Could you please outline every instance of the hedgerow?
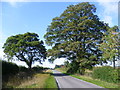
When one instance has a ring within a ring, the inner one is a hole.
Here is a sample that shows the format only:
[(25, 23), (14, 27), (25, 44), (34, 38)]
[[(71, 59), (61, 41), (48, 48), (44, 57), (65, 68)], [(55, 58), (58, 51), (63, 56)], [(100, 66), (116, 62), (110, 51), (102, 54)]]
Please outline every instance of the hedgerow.
[[(107, 66), (102, 66), (104, 67), (99, 67), (94, 69), (93, 72), (92, 76), (93, 78), (98, 79), (109, 82), (114, 83), (119, 83), (120, 81), (119, 73), (120, 71), (119, 69), (114, 69), (113, 67)], [(119, 72), (118, 73), (118, 71), (119, 71)]]
[(35, 66), (31, 69), (37, 72), (40, 71), (41, 71), (45, 68), (39, 66)]
[(24, 66), (19, 66), (19, 71), (22, 72), (27, 72), (28, 70), (29, 69)]
[(5, 75), (11, 74), (15, 74), (19, 72), (19, 68), (15, 63), (4, 61), (2, 59), (2, 74)]

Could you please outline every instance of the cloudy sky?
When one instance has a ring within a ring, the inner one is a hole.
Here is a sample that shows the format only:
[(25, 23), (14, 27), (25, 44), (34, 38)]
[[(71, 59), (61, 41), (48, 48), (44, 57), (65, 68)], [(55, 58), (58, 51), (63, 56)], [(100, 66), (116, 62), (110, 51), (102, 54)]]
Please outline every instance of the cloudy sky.
[[(37, 33), (40, 37), (41, 40), (45, 40), (44, 39), (43, 37), (46, 32), (47, 27), (51, 22), (53, 17), (60, 16), (60, 15), (66, 8), (68, 6), (72, 4), (76, 4), (81, 1), (85, 1), (84, 2), (88, 1), (96, 6), (97, 10), (96, 14), (99, 16), (100, 20), (105, 22), (109, 24), (111, 27), (115, 25), (118, 25), (118, 2), (119, 0), (81, 0), (75, 0), (77, 2), (74, 2), (74, 0), (70, 0), (72, 2), (68, 2), (65, 0), (58, 0), (56, 3), (55, 0), (45, 0), (42, 2), (44, 0), (35, 0), (32, 2), (33, 0), (3, 0), (0, 3), (1, 10), (0, 11), (0, 44), (0, 58), (4, 59), (3, 55), (4, 55), (2, 47), (8, 37), (13, 35), (20, 34), (27, 32), (33, 32)], [(49, 64), (49, 62), (44, 62), (43, 66), (55, 67), (53, 66), (56, 64), (62, 64), (64, 60), (65, 59), (58, 59), (53, 63), (55, 64)], [(25, 65), (25, 63), (21, 62), (19, 62), (13, 61), (19, 65)], [(46, 45), (46, 49), (51, 48)], [(39, 63), (35, 63), (36, 66)]]

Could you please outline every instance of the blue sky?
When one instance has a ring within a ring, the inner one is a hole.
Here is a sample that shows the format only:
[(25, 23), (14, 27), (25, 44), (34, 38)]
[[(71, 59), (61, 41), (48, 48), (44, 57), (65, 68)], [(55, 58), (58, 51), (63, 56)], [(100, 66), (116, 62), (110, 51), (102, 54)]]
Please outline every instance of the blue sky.
[[(2, 4), (0, 3), (1, 8), (2, 6), (2, 11), (0, 11), (0, 15), (2, 19), (2, 22), (0, 22), (0, 27), (3, 27), (1, 28), (0, 29), (0, 47), (4, 46), (3, 45), (3, 44), (8, 37), (12, 35), (20, 34), (28, 32), (33, 32), (37, 33), (40, 37), (41, 40), (45, 40), (44, 39), (43, 37), (46, 32), (46, 30), (48, 26), (52, 22), (52, 18), (57, 17), (55, 16), (60, 16), (60, 15), (66, 8), (68, 6), (72, 4), (76, 4), (79, 2), (11, 2), (8, 0), (10, 2), (2, 2)], [(110, 26), (118, 25), (118, 5), (117, 7), (118, 3), (116, 2), (108, 2), (110, 1), (106, 2), (101, 2), (101, 0), (98, 0), (98, 2), (90, 2), (90, 3), (95, 5), (97, 9), (97, 10), (96, 14), (99, 16), (100, 20), (105, 21), (103, 22), (109, 23)], [(47, 66), (52, 67), (56, 64), (60, 64), (63, 63), (64, 59), (59, 59), (55, 61), (55, 64), (49, 64), (49, 62), (45, 62), (43, 65), (43, 66)], [(2, 48), (0, 48), (0, 54), (1, 52), (0, 58), (4, 58), (3, 57), (2, 55), (4, 54)], [(18, 62), (14, 61), (16, 63), (20, 65), (24, 65), (26, 64), (22, 62)], [(48, 47), (45, 43), (46, 49), (50, 48), (52, 47)], [(39, 63), (35, 63), (36, 66)]]

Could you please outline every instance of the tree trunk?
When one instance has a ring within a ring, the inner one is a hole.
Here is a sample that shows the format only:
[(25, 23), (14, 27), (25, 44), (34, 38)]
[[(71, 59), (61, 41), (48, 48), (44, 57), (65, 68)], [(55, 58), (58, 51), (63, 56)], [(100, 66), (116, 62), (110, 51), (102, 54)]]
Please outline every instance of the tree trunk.
[(115, 70), (115, 60), (113, 60), (113, 67)]
[(115, 55), (113, 58), (113, 67), (115, 70), (115, 63), (116, 59), (115, 61)]
[(31, 72), (32, 67), (32, 63), (28, 62), (25, 63), (28, 65), (28, 68)]
[(31, 52), (30, 55), (31, 53), (31, 57), (28, 59), (30, 60), (29, 63), (29, 70), (31, 71), (32, 70), (32, 66), (33, 56)]
[(29, 66), (29, 70), (31, 70), (32, 69), (30, 64)]
[(29, 63), (28, 67), (31, 72), (32, 69), (32, 63)]

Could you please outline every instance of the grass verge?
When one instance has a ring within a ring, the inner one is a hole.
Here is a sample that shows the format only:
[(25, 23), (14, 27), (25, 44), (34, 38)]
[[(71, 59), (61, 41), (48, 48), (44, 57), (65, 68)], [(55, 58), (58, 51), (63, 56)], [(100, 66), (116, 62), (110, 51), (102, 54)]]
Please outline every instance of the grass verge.
[(90, 77), (77, 75), (70, 75), (70, 76), (83, 80), (97, 85), (105, 88), (118, 88), (118, 85), (113, 83), (110, 83), (96, 79), (94, 79)]
[(50, 75), (46, 81), (44, 88), (56, 88), (56, 90), (57, 90), (57, 86), (56, 82), (54, 78), (54, 76)]
[(49, 73), (49, 76), (46, 80), (46, 84), (45, 82), (44, 88), (53, 88), (57, 90), (57, 88), (58, 88), (55, 80), (53, 75), (51, 74), (53, 73), (52, 70), (47, 70), (46, 73)]
[(71, 76), (85, 81), (92, 83), (105, 88), (118, 88), (118, 85), (113, 83), (110, 83), (96, 79), (94, 79), (88, 76), (85, 76), (74, 74), (65, 73), (67, 72), (60, 69), (55, 69), (63, 73)]

